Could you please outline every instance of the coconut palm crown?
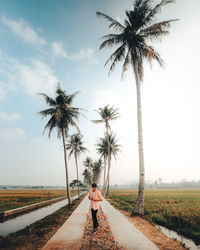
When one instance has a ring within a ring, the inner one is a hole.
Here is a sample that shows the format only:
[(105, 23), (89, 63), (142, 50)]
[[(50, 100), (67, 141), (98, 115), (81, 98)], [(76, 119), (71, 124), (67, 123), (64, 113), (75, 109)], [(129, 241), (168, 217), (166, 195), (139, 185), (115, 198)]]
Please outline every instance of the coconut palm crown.
[(78, 133), (71, 135), (68, 139), (68, 143), (66, 145), (67, 150), (70, 150), (69, 155), (69, 160), (74, 152), (78, 156), (80, 156), (81, 153), (85, 153), (87, 150), (87, 148), (83, 146), (82, 135)]
[(110, 107), (110, 105), (107, 105), (102, 108), (101, 107), (97, 109), (93, 110), (95, 111), (100, 115), (101, 119), (96, 120), (92, 120), (92, 122), (97, 123), (101, 123), (105, 122), (105, 124), (106, 128), (110, 130), (110, 128), (109, 121), (114, 120), (115, 120), (120, 117), (119, 116), (118, 109), (113, 106)]
[(149, 41), (153, 41), (169, 33), (168, 29), (172, 21), (176, 21), (179, 19), (173, 19), (165, 21), (155, 22), (155, 18), (158, 13), (160, 13), (162, 7), (170, 3), (176, 2), (173, 0), (163, 0), (158, 4), (154, 7), (152, 7), (152, 0), (136, 0), (133, 5), (133, 10), (125, 10), (126, 18), (123, 24), (109, 16), (105, 14), (100, 12), (96, 12), (97, 16), (103, 17), (110, 23), (108, 27), (116, 32), (103, 36), (104, 42), (100, 45), (100, 49), (107, 47), (111, 47), (114, 45), (120, 45), (108, 59), (104, 65), (111, 61), (109, 73), (115, 68), (117, 62), (123, 61), (122, 76), (123, 78), (123, 74), (127, 69), (128, 65), (132, 65), (138, 72), (141, 82), (143, 79), (143, 62), (146, 58), (150, 63), (154, 59), (161, 65), (163, 65), (163, 61), (160, 56), (160, 55), (149, 43)]
[(93, 171), (93, 182), (96, 182), (99, 187), (99, 182), (102, 170), (103, 164), (101, 158), (99, 159), (95, 161), (94, 160)]
[(71, 126), (76, 128), (79, 133), (81, 131), (80, 130), (77, 124), (80, 115), (81, 115), (85, 116), (79, 111), (84, 110), (84, 109), (73, 107), (71, 106), (74, 99), (80, 92), (81, 91), (78, 91), (70, 95), (67, 95), (66, 92), (61, 89), (60, 83), (58, 83), (56, 91), (56, 95), (55, 99), (51, 98), (47, 94), (43, 93), (37, 93), (45, 99), (46, 104), (51, 107), (37, 113), (42, 116), (42, 119), (46, 117), (50, 116), (50, 118), (46, 125), (45, 124), (44, 131), (49, 128), (49, 132), (48, 136), (50, 137), (51, 133), (54, 128), (57, 128), (58, 134), (57, 134), (60, 139), (62, 133), (62, 129), (64, 129), (64, 132), (66, 136), (68, 135), (69, 127), (70, 126)]
[(83, 165), (90, 170), (91, 170), (93, 166), (93, 162), (92, 158), (87, 156), (85, 160), (83, 161)]
[[(110, 150), (111, 156), (113, 156), (116, 160), (117, 155), (121, 150), (122, 145), (118, 144), (118, 139), (116, 139), (116, 136), (111, 132), (108, 137), (109, 138)], [(98, 154), (102, 157), (105, 156), (107, 157), (108, 155), (108, 144), (107, 137), (106, 135), (103, 137), (98, 139), (97, 143), (96, 144), (96, 150)]]

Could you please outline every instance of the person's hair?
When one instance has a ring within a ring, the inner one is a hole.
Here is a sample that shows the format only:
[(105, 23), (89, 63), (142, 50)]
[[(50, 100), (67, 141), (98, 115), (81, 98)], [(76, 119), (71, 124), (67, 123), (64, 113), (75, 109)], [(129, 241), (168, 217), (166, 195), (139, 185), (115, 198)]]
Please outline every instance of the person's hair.
[(92, 183), (92, 187), (97, 187), (96, 183)]

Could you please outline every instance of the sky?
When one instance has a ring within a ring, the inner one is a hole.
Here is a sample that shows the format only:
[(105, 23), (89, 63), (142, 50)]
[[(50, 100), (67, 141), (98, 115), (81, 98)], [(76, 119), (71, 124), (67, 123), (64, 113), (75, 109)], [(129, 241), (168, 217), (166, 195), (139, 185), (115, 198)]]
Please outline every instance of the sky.
[[(40, 0), (19, 0), (0, 0), (0, 172), (0, 185), (66, 185), (62, 141), (57, 138), (56, 130), (48, 139), (48, 131), (43, 136), (43, 130), (47, 120), (41, 118), (37, 112), (47, 107), (42, 97), (37, 95), (38, 92), (43, 92), (54, 98), (55, 89), (59, 81), (68, 94), (81, 90), (79, 94), (74, 101), (73, 106), (85, 109), (87, 118), (80, 118), (79, 125), (85, 145), (88, 149), (87, 155), (91, 156), (95, 161), (99, 157), (96, 153), (95, 145), (99, 137), (104, 135), (105, 128), (104, 124), (95, 124), (90, 121), (99, 118), (95, 110), (108, 104), (119, 109), (120, 118), (110, 123), (111, 127), (123, 148), (116, 161), (112, 159), (111, 178), (111, 184), (122, 184), (137, 180), (139, 171), (136, 96), (135, 78), (131, 67), (127, 71), (123, 81), (121, 81), (121, 64), (108, 76), (109, 67), (104, 67), (105, 62), (115, 48), (99, 50), (103, 35), (110, 33), (107, 22), (103, 19), (96, 16), (96, 11), (101, 11), (122, 22), (125, 16), (125, 10), (131, 8), (133, 1), (129, 0), (87, 0), (83, 1), (51, 0), (46, 1)], [(165, 64), (163, 69), (155, 62), (151, 67), (145, 62), (144, 67), (144, 80), (141, 87), (145, 175), (145, 180), (154, 181), (160, 178), (165, 182), (200, 179), (200, 84), (199, 80), (200, 36), (200, 0), (177, 0), (175, 4), (171, 4), (163, 8), (157, 20), (180, 19), (173, 23), (170, 29), (170, 34), (152, 45), (160, 52)], [(69, 181), (76, 179), (75, 165), (73, 155), (69, 162)], [(84, 169), (83, 162), (86, 155), (82, 155), (79, 159), (79, 170), (80, 176)], [(75, 129), (70, 129), (69, 134), (75, 133)]]

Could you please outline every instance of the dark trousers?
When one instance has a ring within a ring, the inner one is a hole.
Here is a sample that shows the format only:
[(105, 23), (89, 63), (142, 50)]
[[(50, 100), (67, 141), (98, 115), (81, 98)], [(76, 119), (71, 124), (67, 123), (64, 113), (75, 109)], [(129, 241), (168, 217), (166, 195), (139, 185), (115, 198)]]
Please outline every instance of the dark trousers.
[(94, 210), (95, 209), (91, 208), (92, 217), (93, 221), (93, 228), (96, 229), (99, 225), (97, 218), (97, 215), (98, 209)]

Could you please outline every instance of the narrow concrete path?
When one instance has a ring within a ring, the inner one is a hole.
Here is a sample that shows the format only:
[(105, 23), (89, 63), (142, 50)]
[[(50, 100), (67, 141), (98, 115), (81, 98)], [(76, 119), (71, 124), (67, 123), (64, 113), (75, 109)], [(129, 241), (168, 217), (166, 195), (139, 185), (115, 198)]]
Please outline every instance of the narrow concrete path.
[(43, 247), (41, 250), (53, 250), (62, 249), (77, 250), (81, 248), (82, 242), (83, 237), (87, 219), (87, 215), (89, 210), (89, 201), (87, 195), (86, 196), (75, 210), (67, 220), (54, 235)]
[[(159, 248), (137, 229), (134, 226), (125, 216), (116, 209), (105, 199), (100, 203), (103, 212), (106, 216), (113, 235), (115, 241), (119, 243), (119, 245), (123, 247), (127, 250), (158, 250)], [(82, 244), (87, 220), (87, 216), (89, 212), (89, 203), (88, 194), (79, 205), (74, 211), (68, 219), (54, 235), (43, 247), (41, 250), (53, 250), (57, 249), (70, 250), (80, 250)]]
[(159, 248), (144, 235), (138, 230), (137, 230), (131, 222), (121, 213), (111, 205), (108, 201), (104, 199), (101, 203), (101, 206), (102, 210), (106, 215), (114, 238), (119, 244), (121, 246), (128, 250), (158, 250)]

